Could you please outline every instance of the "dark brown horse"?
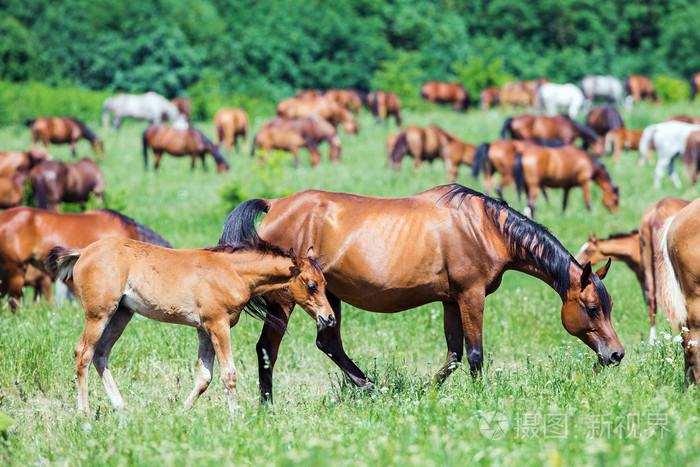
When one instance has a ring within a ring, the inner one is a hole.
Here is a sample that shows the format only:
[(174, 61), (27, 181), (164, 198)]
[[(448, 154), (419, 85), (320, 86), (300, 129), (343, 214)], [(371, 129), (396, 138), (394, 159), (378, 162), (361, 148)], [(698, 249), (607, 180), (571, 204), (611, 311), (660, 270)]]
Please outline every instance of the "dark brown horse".
[(215, 137), (217, 147), (224, 143), (227, 151), (230, 151), (233, 146), (238, 146), (239, 135), (243, 140), (243, 145), (247, 147), (247, 136), (250, 130), (249, 120), (245, 110), (238, 108), (222, 108), (214, 115), (214, 122), (216, 130)]
[(155, 161), (155, 170), (158, 171), (163, 152), (176, 156), (191, 156), (191, 170), (194, 170), (197, 158), (201, 159), (203, 171), (206, 171), (205, 156), (209, 152), (214, 158), (217, 165), (217, 172), (222, 173), (229, 170), (229, 165), (220, 153), (218, 147), (211, 142), (200, 130), (192, 127), (180, 130), (164, 124), (151, 126), (145, 130), (142, 136), (144, 163), (144, 167), (148, 168), (148, 147), (153, 149)]
[(481, 105), (483, 110), (489, 110), (491, 107), (499, 105), (500, 101), (500, 94), (501, 90), (497, 87), (488, 87), (481, 92), (480, 97)]
[(345, 108), (333, 100), (327, 97), (303, 98), (294, 97), (285, 99), (279, 102), (277, 106), (277, 115), (290, 118), (300, 118), (313, 116), (317, 116), (326, 120), (336, 127), (342, 123), (345, 131), (349, 134), (357, 134), (359, 127), (352, 114)]
[(584, 149), (593, 146), (593, 153), (600, 156), (604, 150), (602, 141), (599, 141), (598, 136), (593, 129), (576, 121), (565, 115), (545, 116), (526, 115), (506, 119), (501, 130), (501, 137), (505, 139), (510, 132), (510, 138), (522, 140), (531, 140), (546, 145), (548, 141), (558, 140), (565, 144), (573, 144), (577, 138), (581, 138)]
[(589, 112), (586, 118), (586, 125), (594, 130), (598, 135), (603, 136), (608, 132), (620, 128), (624, 128), (624, 124), (622, 118), (616, 108), (613, 105), (608, 104), (595, 107)]
[(41, 141), (44, 146), (48, 149), (49, 143), (58, 144), (70, 144), (72, 157), (76, 157), (75, 149), (77, 142), (81, 139), (85, 139), (90, 142), (93, 152), (102, 159), (105, 159), (103, 142), (89, 129), (85, 123), (75, 118), (66, 116), (62, 117), (43, 117), (27, 120), (25, 123), (30, 129), (33, 146), (36, 147), (37, 141)]
[(648, 77), (641, 75), (631, 75), (624, 81), (624, 87), (626, 95), (632, 97), (635, 104), (640, 102), (643, 99), (652, 101), (658, 104), (660, 101), (650, 79)]
[(325, 120), (319, 117), (308, 117), (296, 119), (292, 119), (284, 117), (275, 117), (264, 124), (262, 128), (286, 128), (295, 130), (309, 137), (317, 146), (326, 141), (330, 146), (329, 159), (334, 162), (339, 162), (342, 149), (342, 145), (339, 137), (336, 128)]
[(300, 148), (304, 148), (308, 150), (311, 156), (311, 163), (314, 168), (320, 163), (321, 157), (315, 142), (309, 135), (297, 129), (288, 127), (265, 127), (260, 130), (254, 138), (251, 152), (252, 157), (255, 153), (257, 146), (267, 154), (273, 149), (277, 149), (293, 153), (295, 165), (299, 167), (300, 163), (298, 155)]
[(566, 208), (570, 189), (577, 186), (582, 188), (586, 208), (590, 210), (590, 181), (595, 182), (603, 192), (603, 204), (610, 212), (619, 210), (619, 190), (613, 184), (605, 167), (584, 150), (572, 145), (555, 148), (550, 148), (528, 143), (516, 157), (514, 168), (514, 175), (517, 193), (525, 192), (528, 199), (529, 215), (534, 218), (534, 208), (538, 192), (546, 187), (564, 188), (563, 203), (563, 212)]
[(324, 96), (333, 100), (350, 111), (357, 116), (358, 115), (363, 103), (363, 95), (358, 91), (350, 89), (329, 89), (322, 94)]
[(0, 212), (0, 296), (9, 295), (9, 303), (13, 313), (18, 308), (28, 264), (30, 264), (45, 272), (43, 261), (48, 251), (55, 246), (64, 245), (83, 247), (103, 237), (118, 236), (130, 238), (162, 246), (170, 247), (169, 243), (148, 227), (113, 210), (100, 209), (81, 214), (62, 214), (47, 210), (24, 207), (16, 207)]
[(178, 97), (170, 100), (171, 103), (176, 107), (180, 114), (184, 117), (187, 122), (191, 122), (191, 114), (192, 104), (190, 99), (182, 97)]
[[(327, 280), (327, 294), (338, 324), (317, 333), (317, 346), (337, 364), (358, 387), (371, 387), (372, 383), (345, 353), (341, 338), (341, 301), (372, 312), (395, 313), (436, 301), (443, 302), (445, 336), (447, 343), (446, 362), (434, 378), (440, 383), (459, 366), (465, 349), (471, 372), (475, 376), (483, 364), (482, 334), (485, 297), (498, 290), (505, 270), (516, 270), (537, 277), (555, 289), (562, 299), (561, 317), (564, 328), (594, 350), (603, 364), (618, 363), (625, 354), (611, 323), (611, 299), (600, 279), (607, 274), (609, 263), (593, 275), (590, 264), (581, 267), (555, 237), (542, 227), (506, 205), (463, 186), (449, 184), (406, 198), (379, 198), (311, 190), (279, 199), (252, 199), (241, 204), (227, 217), (220, 242), (229, 243), (256, 236), (286, 248), (305, 251), (312, 243), (325, 263), (324, 274)], [(264, 400), (272, 397), (272, 374), (283, 333), (265, 325), (257, 345), (261, 394)], [(293, 302), (271, 297), (267, 312), (287, 321), (293, 309)], [(255, 220), (263, 212), (267, 213), (256, 233)]]
[(51, 156), (43, 149), (34, 148), (32, 150), (23, 152), (15, 151), (0, 151), (0, 208), (4, 209), (7, 208), (17, 206), (21, 203), (24, 197), (24, 186), (30, 171), (33, 167), (45, 160), (50, 160)]
[(386, 120), (388, 116), (393, 116), (397, 126), (401, 126), (402, 120), (400, 115), (401, 107), (401, 100), (395, 93), (379, 90), (368, 94), (367, 99), (367, 103), (378, 124)]
[(622, 149), (633, 150), (638, 150), (640, 141), (644, 129), (639, 130), (635, 130), (624, 128), (618, 128), (607, 133), (604, 138), (605, 153), (612, 154), (612, 159), (616, 164), (621, 156)]
[(453, 104), (453, 110), (458, 111), (464, 111), (468, 110), (469, 104), (469, 94), (461, 83), (455, 83), (439, 81), (428, 81), (422, 85), (420, 93), (423, 98), (431, 102), (431, 104), (440, 103), (448, 103)]
[(389, 165), (395, 169), (400, 171), (403, 157), (407, 154), (414, 158), (414, 169), (417, 170), (422, 166), (423, 161), (432, 162), (437, 159), (444, 160), (445, 154), (442, 149), (451, 141), (456, 139), (454, 136), (435, 125), (428, 125), (427, 127), (409, 126), (402, 130), (397, 136), (389, 161)]
[(47, 210), (50, 204), (52, 210), (60, 212), (60, 202), (80, 203), (81, 212), (85, 210), (85, 204), (92, 193), (104, 202), (104, 195), (105, 183), (103, 174), (96, 162), (88, 158), (84, 158), (75, 163), (68, 163), (60, 161), (44, 161), (33, 168), (29, 175), (32, 188), (38, 207)]

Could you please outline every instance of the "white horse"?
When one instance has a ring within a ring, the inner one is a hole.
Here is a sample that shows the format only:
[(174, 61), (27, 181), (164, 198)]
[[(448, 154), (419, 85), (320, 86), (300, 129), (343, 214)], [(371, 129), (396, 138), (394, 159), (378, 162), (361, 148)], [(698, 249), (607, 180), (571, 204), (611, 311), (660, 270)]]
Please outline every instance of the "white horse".
[(537, 102), (538, 112), (541, 114), (543, 107), (549, 116), (556, 115), (558, 107), (566, 107), (570, 118), (575, 118), (582, 110), (585, 99), (583, 94), (579, 88), (575, 85), (570, 83), (565, 84), (545, 83), (540, 86), (537, 92)]
[(589, 75), (580, 80), (580, 87), (589, 106), (596, 98), (602, 98), (609, 102), (623, 105), (623, 87), (621, 82), (617, 77), (610, 75)]
[(700, 130), (700, 126), (678, 121), (669, 121), (651, 125), (645, 128), (642, 134), (639, 145), (640, 158), (639, 162), (641, 166), (645, 159), (651, 162), (650, 147), (652, 141), (658, 155), (658, 160), (655, 171), (654, 182), (654, 189), (659, 187), (665, 171), (668, 169), (670, 178), (676, 187), (680, 187), (681, 183), (677, 172), (675, 172), (673, 163), (675, 156), (683, 154), (685, 150), (688, 137), (692, 132)]
[(159, 124), (164, 120), (168, 120), (175, 121), (180, 114), (176, 106), (164, 97), (154, 92), (148, 92), (142, 95), (130, 94), (121, 94), (108, 98), (104, 101), (102, 114), (103, 126), (106, 129), (109, 124), (109, 114), (111, 113), (114, 119), (113, 124), (113, 128), (119, 128), (124, 117), (149, 120), (153, 124)]

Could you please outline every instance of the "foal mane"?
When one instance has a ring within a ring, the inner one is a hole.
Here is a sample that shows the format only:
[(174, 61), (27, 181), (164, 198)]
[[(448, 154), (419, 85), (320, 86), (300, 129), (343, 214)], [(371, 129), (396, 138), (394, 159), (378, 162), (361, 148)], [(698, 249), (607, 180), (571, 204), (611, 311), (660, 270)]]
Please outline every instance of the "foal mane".
[(631, 237), (629, 236), (638, 235), (640, 230), (636, 229), (629, 232), (624, 232), (612, 234), (605, 240), (609, 240), (616, 239)]

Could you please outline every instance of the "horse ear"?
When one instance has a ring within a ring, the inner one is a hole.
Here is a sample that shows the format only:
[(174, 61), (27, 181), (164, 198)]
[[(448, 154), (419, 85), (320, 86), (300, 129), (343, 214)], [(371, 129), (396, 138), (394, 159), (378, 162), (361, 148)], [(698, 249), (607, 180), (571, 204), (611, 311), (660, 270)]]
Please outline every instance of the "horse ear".
[(290, 259), (291, 259), (294, 266), (297, 267), (299, 266), (299, 261), (293, 248), (290, 248), (289, 253)]
[(310, 257), (314, 257), (316, 256), (315, 253), (314, 248), (313, 246), (309, 246), (308, 250), (307, 248), (306, 256), (310, 258)]
[(581, 286), (581, 291), (583, 291), (590, 281), (590, 277), (592, 272), (592, 269), (590, 261), (589, 260), (583, 268), (583, 269), (580, 282)]
[(607, 273), (611, 264), (611, 258), (608, 258), (608, 259), (607, 263), (596, 271), (596, 275), (602, 280), (603, 280)]

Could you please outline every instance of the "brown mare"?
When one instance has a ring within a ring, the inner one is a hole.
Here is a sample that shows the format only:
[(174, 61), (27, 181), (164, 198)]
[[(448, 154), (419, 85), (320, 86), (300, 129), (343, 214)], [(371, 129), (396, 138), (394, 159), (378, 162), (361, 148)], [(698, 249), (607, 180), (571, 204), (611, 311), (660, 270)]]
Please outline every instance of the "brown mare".
[[(372, 383), (344, 352), (341, 336), (341, 301), (368, 311), (394, 313), (437, 301), (443, 302), (447, 358), (434, 380), (441, 382), (460, 365), (465, 348), (471, 372), (475, 376), (483, 364), (482, 334), (485, 297), (498, 290), (505, 270), (517, 270), (541, 279), (557, 291), (562, 300), (561, 317), (564, 328), (594, 350), (603, 364), (617, 363), (624, 357), (624, 349), (617, 338), (610, 319), (612, 301), (601, 280), (608, 271), (609, 263), (593, 275), (590, 264), (581, 267), (556, 238), (544, 228), (503, 203), (460, 185), (448, 185), (434, 188), (407, 198), (382, 198), (309, 190), (279, 199), (252, 199), (241, 204), (227, 217), (220, 242), (235, 242), (257, 235), (282, 247), (303, 251), (313, 244), (324, 260), (328, 299), (335, 313), (337, 326), (319, 331), (316, 344), (359, 387), (372, 387)], [(272, 374), (283, 334), (266, 324), (257, 345), (262, 399), (272, 399)], [(272, 299), (267, 311), (287, 322), (293, 308), (290, 303)], [(256, 233), (255, 222), (258, 215), (266, 213)]]
[(500, 94), (501, 90), (497, 87), (489, 87), (481, 91), (480, 98), (482, 109), (486, 111), (490, 109), (491, 107), (499, 105), (500, 101)]
[(666, 120), (669, 121), (679, 121), (687, 123), (696, 124), (700, 124), (700, 117), (694, 117), (686, 115), (676, 115), (671, 117), (670, 117)]
[(285, 128), (295, 130), (309, 137), (314, 142), (317, 147), (319, 145), (326, 140), (330, 146), (329, 159), (334, 162), (340, 162), (340, 154), (342, 150), (342, 145), (336, 129), (334, 126), (322, 118), (314, 116), (296, 119), (292, 119), (284, 117), (275, 117), (264, 124), (262, 128)]
[(483, 170), (485, 178), (485, 188), (486, 194), (490, 194), (494, 172), (501, 173), (501, 181), (496, 191), (499, 198), (503, 198), (503, 189), (514, 181), (514, 175), (513, 173), (516, 156), (528, 142), (517, 140), (503, 139), (489, 143), (485, 143), (477, 147), (475, 151), (472, 163), (472, 174), (476, 179)]
[(363, 98), (362, 94), (355, 90), (349, 89), (329, 89), (322, 94), (324, 96), (333, 100), (357, 116), (358, 115), (363, 103)]
[(428, 162), (432, 162), (437, 159), (444, 160), (445, 155), (442, 150), (448, 143), (457, 138), (435, 125), (428, 125), (427, 127), (409, 126), (398, 133), (394, 147), (388, 162), (395, 170), (400, 171), (403, 157), (407, 154), (414, 158), (414, 170), (419, 169), (424, 161)]
[(692, 102), (694, 102), (696, 95), (697, 95), (700, 84), (700, 73), (696, 73), (692, 75), (692, 76), (689, 80), (691, 89), (690, 100)]
[(400, 115), (401, 107), (401, 100), (395, 93), (379, 90), (368, 94), (367, 99), (367, 104), (371, 111), (377, 123), (380, 123), (386, 120), (389, 116), (393, 116), (397, 126), (402, 126), (402, 120)]
[(622, 118), (616, 108), (613, 105), (608, 104), (600, 106), (594, 107), (588, 114), (586, 118), (586, 125), (594, 130), (598, 135), (602, 136), (606, 135), (609, 131), (620, 128), (624, 128), (624, 124)]
[(39, 139), (48, 150), (49, 143), (60, 144), (70, 144), (72, 157), (76, 157), (75, 147), (78, 141), (83, 138), (89, 141), (95, 154), (102, 159), (105, 157), (103, 144), (99, 138), (81, 121), (72, 117), (42, 117), (44, 116), (25, 121), (31, 132), (32, 143), (35, 147)]
[(198, 367), (194, 388), (184, 405), (189, 410), (211, 383), (215, 355), (219, 363), (222, 378), (231, 402), (235, 401), (236, 373), (230, 346), (230, 329), (237, 324), (243, 310), (262, 319), (267, 325), (276, 325), (277, 332), (284, 332), (286, 323), (265, 315), (262, 294), (284, 290), (316, 321), (319, 332), (335, 325), (334, 315), (325, 293), (325, 278), (315, 257), (302, 258), (261, 241), (254, 244), (222, 245), (206, 249), (172, 250), (128, 239), (112, 237), (96, 242), (81, 250), (56, 247), (47, 256), (46, 267), (53, 275), (63, 280), (73, 279), (76, 291), (85, 311), (85, 327), (75, 350), (79, 399), (78, 410), (89, 411), (88, 394), (88, 369), (93, 362), (114, 408), (124, 409), (125, 405), (109, 369), (109, 354), (135, 312), (157, 321), (196, 327), (199, 340)]
[(187, 98), (182, 97), (178, 97), (170, 100), (171, 103), (176, 107), (179, 112), (185, 119), (188, 123), (191, 122), (191, 111), (192, 107), (191, 100)]
[(700, 199), (696, 199), (668, 220), (661, 232), (656, 268), (660, 295), (665, 315), (673, 325), (683, 326), (683, 348), (685, 359), (685, 384), (696, 384), (700, 377), (700, 303), (697, 277), (700, 277), (700, 263), (698, 237), (700, 230)]
[(345, 131), (349, 134), (357, 134), (359, 127), (352, 114), (345, 108), (333, 100), (327, 97), (305, 98), (299, 98), (295, 97), (285, 99), (279, 102), (277, 106), (277, 115), (282, 117), (299, 118), (314, 116), (318, 116), (326, 120), (336, 127), (342, 123)]
[(60, 161), (45, 161), (35, 166), (29, 173), (30, 181), (38, 207), (47, 210), (50, 204), (52, 210), (60, 212), (60, 202), (79, 203), (81, 211), (85, 211), (85, 205), (91, 194), (98, 196), (104, 204), (104, 195), (105, 183), (103, 175), (97, 163), (89, 158), (84, 158), (75, 163), (68, 163)]
[(0, 151), (0, 208), (4, 209), (17, 206), (21, 203), (24, 197), (24, 185), (31, 169), (38, 164), (45, 160), (50, 160), (51, 156), (43, 149), (35, 148), (27, 152), (10, 151)]
[(323, 94), (321, 92), (317, 90), (307, 89), (301, 89), (303, 90), (299, 90), (295, 93), (295, 97), (301, 98), (304, 99), (314, 99), (319, 97)]
[(455, 182), (457, 178), (458, 170), (461, 164), (472, 166), (474, 161), (477, 146), (463, 141), (455, 138), (443, 146), (443, 158), (445, 162), (448, 174), (447, 177), (448, 182)]
[(519, 196), (522, 191), (526, 193), (528, 200), (528, 214), (534, 218), (535, 201), (541, 188), (546, 197), (545, 187), (564, 188), (562, 212), (566, 210), (570, 188), (578, 186), (582, 188), (586, 208), (590, 211), (590, 181), (595, 182), (603, 192), (602, 204), (611, 212), (619, 212), (619, 190), (613, 184), (607, 171), (604, 166), (593, 158), (587, 151), (572, 145), (555, 148), (544, 147), (534, 144), (527, 144), (516, 156), (514, 168), (514, 176), (516, 188)]
[(311, 163), (314, 168), (319, 164), (321, 157), (315, 142), (310, 136), (303, 132), (293, 128), (283, 127), (267, 127), (262, 129), (254, 136), (251, 153), (252, 157), (255, 153), (257, 146), (268, 155), (272, 149), (278, 149), (292, 153), (294, 157), (294, 162), (296, 166), (300, 165), (298, 154), (300, 148), (304, 148), (308, 150), (311, 156)]
[(214, 122), (216, 130), (215, 135), (216, 143), (217, 147), (224, 143), (227, 151), (230, 152), (232, 147), (238, 147), (238, 138), (242, 136), (244, 151), (247, 146), (247, 136), (250, 130), (249, 120), (245, 110), (238, 108), (222, 108), (214, 115)]
[(700, 171), (700, 131), (696, 131), (689, 134), (686, 145), (682, 158), (686, 171), (690, 177), (693, 185), (697, 184), (698, 174)]
[(162, 124), (150, 126), (142, 134), (144, 166), (147, 170), (148, 164), (148, 147), (153, 149), (155, 161), (155, 170), (158, 171), (163, 152), (176, 156), (191, 156), (191, 170), (194, 170), (197, 158), (201, 159), (203, 171), (206, 171), (205, 156), (209, 152), (216, 161), (218, 174), (229, 170), (229, 165), (220, 153), (218, 148), (198, 129), (191, 127), (187, 129), (176, 129), (170, 126)]
[(501, 130), (501, 137), (506, 139), (509, 132), (512, 139), (531, 140), (542, 143), (554, 140), (558, 140), (565, 144), (573, 144), (577, 138), (582, 138), (584, 149), (593, 146), (593, 152), (597, 155), (602, 154), (603, 148), (595, 131), (591, 128), (576, 121), (565, 115), (547, 116), (525, 115), (506, 119)]
[(499, 95), (500, 106), (504, 108), (509, 107), (522, 107), (524, 108), (533, 106), (534, 96), (524, 89), (510, 88), (505, 88), (504, 86)]
[(439, 103), (448, 103), (453, 104), (453, 110), (458, 111), (467, 111), (469, 106), (469, 94), (461, 83), (455, 83), (439, 81), (428, 81), (422, 85), (420, 92), (422, 97), (427, 100), (432, 104)]
[(650, 100), (658, 104), (660, 101), (652, 84), (650, 79), (648, 77), (641, 75), (631, 75), (624, 81), (624, 89), (627, 96), (632, 96), (634, 103), (638, 103), (643, 99)]
[(621, 156), (622, 149), (633, 150), (639, 150), (639, 144), (643, 130), (635, 130), (624, 128), (619, 128), (610, 131), (605, 135), (604, 140), (605, 153), (610, 154), (612, 153), (612, 159), (616, 164)]
[(62, 245), (74, 247), (84, 247), (101, 238), (109, 236), (119, 236), (135, 239), (162, 246), (170, 247), (169, 243), (152, 230), (136, 221), (115, 211), (104, 209), (100, 209), (81, 214), (62, 214), (50, 211), (25, 207), (17, 207), (0, 212), (0, 296), (9, 295), (9, 303), (13, 312), (18, 308), (28, 264), (30, 264), (44, 271), (43, 260), (49, 250), (55, 246)]

